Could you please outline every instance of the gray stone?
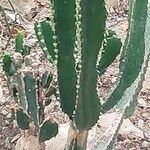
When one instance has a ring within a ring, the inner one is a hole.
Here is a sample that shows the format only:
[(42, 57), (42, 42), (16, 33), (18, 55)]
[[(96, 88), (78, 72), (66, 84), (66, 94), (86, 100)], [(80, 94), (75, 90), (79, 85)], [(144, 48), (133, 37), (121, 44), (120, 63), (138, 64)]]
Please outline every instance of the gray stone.
[(144, 123), (145, 122), (141, 119), (139, 119), (138, 122), (138, 128), (143, 129)]
[(4, 115), (8, 115), (9, 112), (4, 109), (0, 112)]
[(121, 135), (130, 135), (131, 138), (133, 135), (133, 137), (137, 137), (144, 138), (143, 131), (133, 125), (131, 121), (128, 119), (124, 120), (124, 121), (119, 132)]
[(6, 118), (11, 119), (12, 115), (11, 113), (8, 113), (6, 117)]
[(146, 103), (143, 98), (139, 98), (138, 101), (138, 106), (141, 107), (146, 108)]
[(147, 141), (143, 141), (141, 147), (144, 148), (150, 148), (150, 142)]
[(20, 138), (21, 134), (18, 134), (14, 137), (13, 138), (11, 141), (11, 143), (15, 142), (16, 141)]

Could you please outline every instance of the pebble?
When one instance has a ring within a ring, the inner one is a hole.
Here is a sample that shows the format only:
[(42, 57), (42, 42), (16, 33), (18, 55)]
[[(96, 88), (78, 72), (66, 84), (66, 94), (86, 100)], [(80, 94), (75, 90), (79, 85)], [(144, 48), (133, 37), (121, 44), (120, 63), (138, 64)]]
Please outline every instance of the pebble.
[(16, 141), (20, 138), (21, 134), (18, 134), (14, 137), (13, 138), (11, 141), (11, 143), (15, 142)]
[(144, 112), (146, 113), (142, 113), (142, 117), (146, 118), (144, 119), (149, 119), (150, 117), (150, 113), (148, 112)]
[(144, 123), (144, 122), (141, 118), (140, 120), (139, 118), (138, 125), (137, 124), (138, 128), (143, 129)]
[(127, 135), (131, 137), (129, 138), (133, 138), (138, 137), (144, 138), (143, 131), (138, 128), (132, 124), (132, 123), (129, 119), (125, 119), (123, 123), (119, 132), (121, 135)]
[(150, 148), (150, 142), (147, 141), (143, 141), (141, 145), (141, 148)]
[(150, 140), (150, 131), (146, 130), (144, 132), (144, 136), (148, 139)]
[(11, 113), (8, 113), (6, 117), (7, 119), (11, 119), (12, 115)]
[(115, 83), (117, 79), (117, 77), (113, 77), (111, 81), (113, 82), (111, 83)]
[(4, 115), (8, 115), (9, 112), (4, 109), (0, 112)]
[(138, 106), (144, 108), (146, 108), (146, 103), (143, 98), (139, 98), (138, 101)]

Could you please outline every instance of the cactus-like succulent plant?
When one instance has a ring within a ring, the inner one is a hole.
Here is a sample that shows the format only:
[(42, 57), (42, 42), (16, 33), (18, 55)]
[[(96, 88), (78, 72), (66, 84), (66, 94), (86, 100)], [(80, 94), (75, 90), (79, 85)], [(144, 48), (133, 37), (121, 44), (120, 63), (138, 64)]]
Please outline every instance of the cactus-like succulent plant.
[[(98, 144), (97, 149), (109, 149), (112, 142), (113, 138), (123, 119), (125, 114), (135, 107), (131, 104), (135, 102), (136, 96), (141, 88), (141, 84), (143, 80), (144, 68), (146, 68), (149, 55), (149, 43), (147, 42), (148, 20), (147, 8), (148, 4), (147, 0), (142, 1), (138, 0), (133, 0), (131, 5), (129, 17), (129, 28), (128, 35), (121, 54), (120, 65), (120, 70), (118, 82), (112, 93), (104, 104), (100, 103), (97, 93), (96, 87), (97, 83), (97, 76), (103, 74), (107, 68), (114, 60), (120, 52), (121, 44), (120, 40), (115, 35), (112, 31), (106, 30), (105, 24), (106, 18), (105, 0), (72, 0), (74, 1), (64, 0), (60, 1), (56, 0), (50, 0), (54, 14), (51, 22), (44, 21), (35, 24), (35, 32), (42, 48), (47, 57), (53, 64), (57, 70), (58, 82), (57, 80), (61, 106), (64, 112), (67, 113), (70, 118), (73, 122), (74, 129), (79, 133), (89, 130), (93, 126), (94, 126), (98, 119), (100, 114), (108, 111), (115, 106), (116, 109), (122, 114), (114, 132), (111, 137), (102, 147)], [(82, 145), (76, 136), (75, 142), (71, 142), (66, 147), (66, 149), (70, 149), (74, 147), (78, 147), (78, 149), (85, 149), (86, 145)]]
[[(121, 53), (120, 50), (122, 45), (120, 39), (117, 38), (115, 33), (107, 29), (105, 25), (106, 17), (105, 0), (50, 0), (50, 4), (53, 14), (50, 22), (44, 21), (35, 23), (35, 32), (41, 47), (44, 53), (56, 71), (53, 76), (55, 80), (54, 83), (55, 86), (51, 86), (52, 76), (47, 73), (41, 76), (41, 84), (43, 88), (46, 88), (46, 92), (45, 96), (49, 96), (53, 93), (60, 102), (63, 111), (69, 116), (71, 123), (65, 150), (85, 150), (87, 141), (88, 131), (95, 125), (99, 118), (99, 116), (113, 108), (115, 109), (119, 116), (116, 122), (112, 123), (113, 127), (106, 136), (105, 133), (97, 142), (93, 148), (93, 150), (101, 149), (102, 150), (107, 150), (111, 149), (115, 140), (120, 127), (124, 118), (132, 114), (136, 102), (136, 98), (141, 88), (148, 62), (150, 52), (149, 49), (150, 45), (149, 41), (150, 23), (148, 11), (148, 0), (132, 0), (130, 5), (129, 24), (129, 28), (127, 37)], [(43, 109), (42, 105), (39, 100), (38, 93), (38, 88), (37, 80), (31, 72), (28, 72), (21, 74), (17, 71), (23, 61), (19, 58), (19, 62), (14, 61), (7, 53), (3, 58), (4, 70), (8, 76), (12, 76), (15, 84), (15, 91), (18, 93), (14, 95), (22, 109), (18, 109), (17, 116), (18, 125), (23, 129), (27, 129), (30, 122), (33, 121), (38, 128), (41, 125), (39, 136), (40, 141), (45, 141), (56, 135), (58, 131), (58, 124), (47, 121), (44, 121), (41, 113)], [(97, 93), (97, 77), (102, 75), (114, 60), (120, 53), (120, 71), (118, 77), (118, 81), (108, 99), (103, 104), (100, 100)], [(21, 34), (17, 36), (16, 42), (21, 42), (16, 45), (16, 52), (23, 54), (23, 60), (26, 53), (22, 44), (22, 36)], [(21, 121), (25, 121), (23, 126)]]
[[(16, 37), (16, 48), (14, 53), (13, 54), (5, 53), (3, 57), (3, 71), (4, 69), (6, 75), (9, 82), (8, 84), (11, 95), (14, 99), (18, 106), (15, 111), (16, 113), (16, 118), (18, 125), (22, 130), (26, 130), (30, 129), (30, 123), (32, 123), (33, 121), (36, 131), (36, 135), (39, 131), (39, 142), (44, 142), (44, 141), (49, 139), (56, 135), (58, 131), (58, 126), (57, 124), (53, 122), (53, 123), (49, 120), (45, 120), (44, 115), (44, 104), (41, 99), (41, 96), (39, 92), (41, 89), (45, 89), (47, 97), (51, 96), (54, 92), (49, 92), (52, 87), (51, 88), (52, 77), (50, 74), (44, 73), (40, 78), (35, 76), (34, 73), (33, 73), (29, 71), (25, 71), (21, 70), (22, 66), (25, 66), (26, 64), (25, 60), (27, 55), (29, 54), (29, 47), (28, 49), (26, 45), (24, 45), (24, 38), (23, 34), (19, 32)], [(47, 134), (46, 135), (43, 133), (47, 132)]]

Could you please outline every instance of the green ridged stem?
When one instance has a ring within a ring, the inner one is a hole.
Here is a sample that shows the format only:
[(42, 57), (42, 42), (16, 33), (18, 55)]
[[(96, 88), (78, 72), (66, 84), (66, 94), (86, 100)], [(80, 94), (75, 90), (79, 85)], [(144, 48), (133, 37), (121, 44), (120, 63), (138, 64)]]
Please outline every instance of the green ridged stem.
[(76, 33), (75, 26), (75, 0), (69, 1), (71, 0), (61, 0), (63, 1), (57, 0), (52, 0), (54, 7), (53, 7), (55, 11), (54, 16), (54, 20), (56, 24), (55, 26), (56, 30), (58, 53), (58, 62), (57, 66), (58, 70), (58, 81), (60, 94), (61, 104), (62, 110), (66, 113), (67, 113), (70, 118), (72, 118), (73, 112), (75, 108), (76, 100), (76, 79), (77, 81), (75, 69), (75, 61), (73, 55), (74, 46), (75, 38), (75, 31)]
[[(101, 45), (100, 45), (103, 40), (104, 36), (105, 27), (106, 13), (105, 4), (103, 0), (81, 0), (81, 5), (80, 3), (82, 17), (81, 18), (81, 27), (82, 31), (81, 32), (81, 55), (82, 63), (79, 87), (79, 91), (78, 93), (79, 97), (77, 101), (77, 107), (75, 117), (76, 124), (78, 129), (83, 130), (89, 129), (96, 123), (98, 119), (100, 114), (101, 106), (100, 101), (97, 95), (96, 85), (97, 81), (97, 72), (96, 67), (97, 59)], [(100, 11), (101, 13), (98, 12)]]
[(3, 59), (3, 69), (6, 73), (10, 75), (11, 73), (10, 74), (11, 62), (12, 62), (11, 58), (9, 54), (4, 54)]
[(113, 62), (120, 53), (121, 48), (122, 44), (120, 39), (117, 36), (114, 31), (108, 30), (107, 31), (106, 29), (105, 36), (102, 47), (101, 46), (102, 50), (102, 51), (99, 57), (100, 57), (100, 59), (97, 66), (98, 75), (102, 75), (106, 70), (109, 65)]
[(30, 49), (26, 44), (25, 46), (24, 37), (25, 39), (23, 32), (18, 32), (15, 39), (15, 45), (16, 43), (15, 48), (15, 52), (19, 52), (20, 53), (24, 56), (28, 55), (30, 53)]
[(3, 57), (3, 69), (5, 72), (7, 76), (12, 76), (16, 71), (14, 67), (12, 65), (12, 59), (9, 53), (5, 53)]
[(12, 78), (12, 83), (15, 87), (17, 91), (16, 96), (17, 96), (17, 100), (19, 104), (19, 105), (27, 114), (28, 105), (25, 91), (24, 82), (22, 78), (22, 74), (16, 73)]
[[(116, 121), (111, 124), (112, 127), (110, 131), (105, 134), (100, 138), (98, 140), (96, 145), (91, 149), (94, 150), (100, 150), (98, 149), (107, 150), (111, 150), (112, 148), (119, 130), (124, 118), (131, 116), (135, 107), (134, 103), (135, 104), (136, 103), (138, 94), (139, 92), (142, 88), (142, 84), (144, 80), (145, 76), (146, 70), (147, 69), (150, 56), (150, 12), (147, 13), (148, 9), (148, 1), (146, 0), (142, 1), (138, 0), (133, 0), (131, 5), (130, 16), (130, 27), (128, 32), (128, 36), (125, 45), (126, 43), (125, 47), (134, 39), (130, 38), (134, 35), (136, 39), (137, 37), (135, 33), (139, 33), (139, 36), (141, 36), (141, 38), (139, 37), (143, 44), (144, 45), (142, 49), (141, 47), (141, 52), (142, 50), (144, 54), (143, 60), (140, 71), (139, 72), (136, 78), (132, 84), (127, 88), (119, 101), (115, 107), (119, 116), (118, 116)], [(134, 24), (135, 23), (136, 23), (135, 26), (137, 27), (141, 27), (144, 29), (144, 33), (134, 32), (133, 31), (134, 28), (132, 28)], [(141, 15), (144, 15), (144, 17), (139, 15), (139, 9), (143, 9), (143, 13)], [(138, 18), (136, 17), (140, 17), (144, 20), (141, 20)], [(137, 21), (138, 20), (140, 22), (134, 22), (135, 20)], [(143, 26), (140, 26), (142, 22)]]
[(54, 62), (56, 59), (57, 48), (56, 50), (55, 47), (54, 43), (57, 43), (54, 41), (56, 41), (53, 30), (52, 29), (50, 25), (50, 22), (44, 21), (38, 23), (37, 24), (36, 22), (34, 27), (36, 35), (42, 49), (45, 54), (50, 62), (53, 63), (54, 63)]
[[(18, 94), (19, 96), (18, 90), (16, 84), (18, 83), (14, 82), (17, 80), (14, 80), (18, 74), (17, 72), (18, 66), (15, 64), (14, 59), (9, 53), (5, 53), (3, 57), (3, 69), (7, 77), (7, 85), (9, 89), (10, 94), (14, 99), (15, 103), (16, 102), (20, 101), (18, 99)], [(26, 105), (21, 104), (24, 106)]]
[(22, 53), (23, 49), (24, 38), (24, 34), (22, 32), (18, 32), (16, 36), (15, 43), (16, 43), (15, 47), (15, 51), (21, 53)]
[(40, 116), (39, 112), (40, 108), (38, 100), (37, 91), (38, 93), (37, 89), (37, 85), (35, 79), (33, 77), (32, 73), (28, 72), (26, 73), (25, 74), (25, 75), (23, 79), (24, 80), (25, 90), (27, 100), (28, 104), (28, 110), (27, 110), (29, 115), (30, 115), (32, 121), (34, 121), (35, 125), (37, 125), (38, 126), (40, 122), (39, 117), (40, 117), (39, 114)]
[(23, 130), (25, 130), (29, 129), (29, 116), (25, 113), (24, 113), (22, 109), (18, 110), (17, 109), (16, 116), (17, 123), (19, 127), (20, 128)]
[(128, 36), (126, 40), (125, 45), (123, 49), (123, 54), (121, 58), (120, 73), (121, 76), (120, 81), (117, 86), (114, 90), (113, 92), (104, 104), (103, 109), (104, 112), (108, 111), (110, 109), (117, 104), (123, 95), (127, 88), (129, 88), (136, 79), (138, 76), (142, 67), (143, 61), (144, 61), (145, 51), (145, 43), (144, 38), (145, 32), (145, 28), (147, 17), (147, 9), (146, 0), (142, 1), (142, 2), (138, 0), (136, 1), (134, 0), (135, 3), (133, 3), (130, 16), (131, 16), (130, 21)]
[(53, 123), (49, 121), (46, 121), (41, 125), (39, 135), (39, 139), (42, 143), (43, 142), (47, 140), (51, 139), (51, 138), (56, 136), (58, 132), (58, 124), (57, 123)]

